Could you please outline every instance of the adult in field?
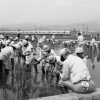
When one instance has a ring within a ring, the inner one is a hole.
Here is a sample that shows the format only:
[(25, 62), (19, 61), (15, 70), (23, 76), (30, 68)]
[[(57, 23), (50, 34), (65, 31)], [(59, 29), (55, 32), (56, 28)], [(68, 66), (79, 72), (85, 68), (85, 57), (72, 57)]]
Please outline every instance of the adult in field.
[(84, 38), (82, 34), (80, 33), (78, 33), (78, 35), (77, 39), (78, 45), (82, 46), (81, 45), (83, 44), (84, 40)]
[(61, 78), (59, 82), (59, 85), (61, 85), (69, 88), (74, 91), (74, 92), (83, 94), (93, 92), (95, 89), (95, 85), (91, 78), (89, 71), (86, 65), (81, 58), (73, 54), (70, 54), (67, 49), (63, 48), (65, 49), (63, 49), (60, 51), (61, 61), (63, 61), (63, 67), (61, 75), (60, 73)]
[(75, 50), (75, 54), (82, 59), (85, 64), (87, 64), (87, 60), (88, 56), (84, 56), (84, 51), (82, 47), (77, 47)]

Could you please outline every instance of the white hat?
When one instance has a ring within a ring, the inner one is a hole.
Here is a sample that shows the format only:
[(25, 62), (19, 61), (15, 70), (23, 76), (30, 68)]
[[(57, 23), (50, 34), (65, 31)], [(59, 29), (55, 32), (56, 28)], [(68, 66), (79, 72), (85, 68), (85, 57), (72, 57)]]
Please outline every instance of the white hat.
[(51, 55), (51, 56), (48, 57), (49, 64), (50, 63), (54, 63), (55, 61), (55, 57)]
[(44, 45), (44, 41), (41, 39), (39, 40), (37, 45), (39, 46), (43, 46)]
[(24, 40), (22, 41), (23, 45), (29, 44), (28, 43), (28, 41), (26, 40)]
[(67, 41), (62, 41), (62, 45), (63, 44)]
[(30, 38), (28, 34), (27, 36), (26, 34), (25, 39), (29, 39)]
[(20, 38), (16, 37), (15, 38), (14, 40), (18, 40)]
[(54, 35), (50, 38), (55, 39), (55, 35)]
[(70, 41), (68, 40), (69, 41), (65, 41), (65, 43), (70, 44)]
[(42, 38), (44, 41), (46, 38), (45, 34)]
[(5, 37), (2, 35), (0, 35), (0, 38), (3, 39)]
[(13, 39), (13, 37), (10, 37), (10, 39)]
[(44, 45), (43, 48), (44, 53), (45, 52), (49, 50), (49, 46), (48, 45)]
[(64, 48), (60, 50), (60, 56), (63, 55), (67, 55), (71, 53), (69, 49), (65, 48)]
[(75, 53), (83, 53), (84, 51), (82, 47), (78, 47), (75, 49)]

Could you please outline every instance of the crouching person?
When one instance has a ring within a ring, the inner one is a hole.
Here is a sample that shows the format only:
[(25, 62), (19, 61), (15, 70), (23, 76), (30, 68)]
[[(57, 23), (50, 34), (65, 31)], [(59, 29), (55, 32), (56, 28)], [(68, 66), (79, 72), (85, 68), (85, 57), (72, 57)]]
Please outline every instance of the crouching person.
[(14, 63), (14, 47), (6, 47), (2, 49), (1, 50), (2, 60), (3, 64), (3, 68), (6, 74), (10, 74), (9, 73), (10, 64), (9, 66), (10, 62), (11, 60), (11, 63), (12, 67), (13, 66), (15, 65), (12, 65), (12, 60)]
[(57, 83), (58, 82), (60, 78), (60, 74), (62, 70), (62, 63), (60, 59), (60, 56), (51, 56), (53, 55), (49, 56), (48, 60), (49, 60), (50, 65), (51, 63), (51, 69), (50, 69), (53, 73), (56, 78)]
[(60, 51), (61, 61), (63, 61), (63, 69), (61, 75), (60, 73), (61, 78), (59, 82), (59, 85), (61, 85), (69, 88), (74, 91), (74, 92), (83, 94), (93, 92), (95, 89), (95, 85), (91, 78), (90, 73), (89, 75), (89, 71), (86, 65), (83, 61), (82, 59), (77, 56), (73, 54), (71, 54), (66, 50), (68, 49), (63, 48), (65, 49), (63, 49)]
[(48, 57), (51, 55), (56, 56), (55, 52), (53, 51), (55, 50), (50, 49), (48, 45), (44, 45), (43, 48), (43, 53), (46, 57), (44, 59), (42, 67), (42, 73), (46, 75), (48, 75), (49, 69), (51, 65), (50, 64), (48, 60)]

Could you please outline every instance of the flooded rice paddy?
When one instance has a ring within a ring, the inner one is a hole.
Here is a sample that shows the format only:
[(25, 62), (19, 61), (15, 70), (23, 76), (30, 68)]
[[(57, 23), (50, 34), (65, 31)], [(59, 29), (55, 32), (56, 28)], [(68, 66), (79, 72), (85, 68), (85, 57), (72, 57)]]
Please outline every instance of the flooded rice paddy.
[[(32, 69), (31, 73), (27, 72), (26, 73), (23, 69), (23, 62), (21, 59), (19, 64), (17, 61), (17, 57), (15, 60), (16, 62), (16, 66), (14, 71), (10, 71), (9, 75), (4, 75), (0, 76), (0, 100), (24, 100), (36, 98), (41, 97), (50, 96), (55, 95), (62, 94), (61, 90), (59, 88), (56, 83), (55, 78), (52, 78), (47, 76), (43, 76), (41, 70), (40, 65), (38, 65), (38, 73), (36, 74), (34, 70), (34, 66)], [(98, 50), (93, 53), (88, 52), (88, 54), (90, 57), (88, 60), (88, 64), (87, 64), (91, 75), (94, 82), (95, 82), (96, 86), (96, 88), (99, 88), (100, 86), (100, 62), (98, 61), (97, 60), (97, 56), (99, 53), (99, 51)], [(59, 54), (59, 50), (55, 50), (55, 51), (57, 55)], [(38, 56), (37, 57), (38, 59)]]

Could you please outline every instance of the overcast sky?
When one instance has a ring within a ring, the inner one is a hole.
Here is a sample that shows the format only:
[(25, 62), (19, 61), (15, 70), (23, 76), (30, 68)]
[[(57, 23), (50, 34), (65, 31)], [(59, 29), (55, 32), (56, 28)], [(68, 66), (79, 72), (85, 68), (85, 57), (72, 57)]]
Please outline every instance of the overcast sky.
[(22, 23), (27, 22), (34, 22), (55, 23), (64, 22), (68, 23), (83, 22), (83, 21), (92, 19), (99, 18), (100, 16), (100, 0), (0, 0), (0, 24)]

